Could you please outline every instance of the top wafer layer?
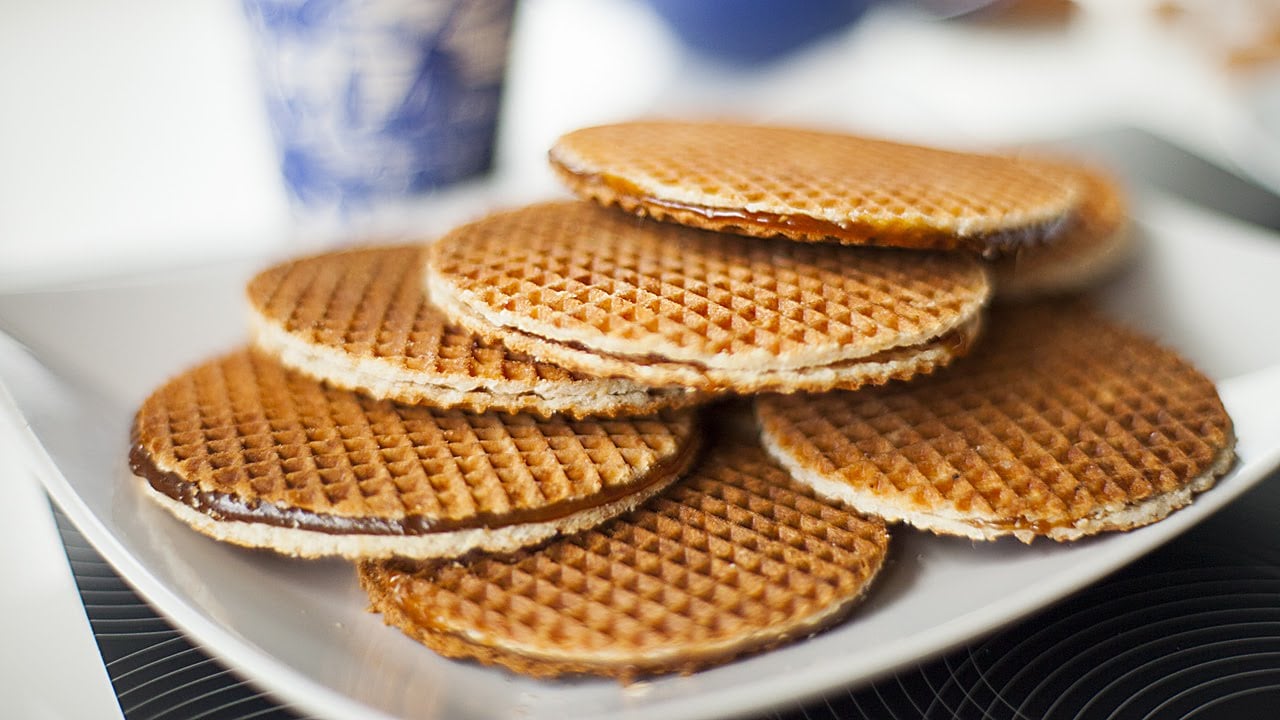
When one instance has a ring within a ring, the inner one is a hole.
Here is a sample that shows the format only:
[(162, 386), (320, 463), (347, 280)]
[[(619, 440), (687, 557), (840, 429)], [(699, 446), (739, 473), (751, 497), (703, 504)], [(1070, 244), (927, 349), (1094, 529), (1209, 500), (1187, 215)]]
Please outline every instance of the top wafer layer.
[(552, 165), (571, 188), (584, 197), (646, 215), (691, 226), (763, 237), (781, 236), (796, 240), (943, 249), (964, 248), (987, 253), (1050, 237), (1075, 209), (1081, 194), (1077, 176), (1053, 165), (1024, 162), (1013, 158), (953, 152), (844, 135), (796, 129), (708, 123), (666, 122), (634, 122), (579, 130), (562, 137), (549, 152)]
[(495, 336), (509, 330), (591, 351), (654, 361), (671, 360), (716, 369), (762, 372), (830, 365), (930, 341), (972, 322), (978, 315), (990, 291), (981, 263), (966, 255), (761, 241), (640, 220), (584, 203), (548, 203), (494, 215), (451, 232), (430, 247), (425, 279), (431, 294), (452, 317), (481, 333), (486, 325)]
[(818, 499), (792, 480), (753, 443), (727, 443), (714, 448), (687, 478), (640, 508), (599, 528), (508, 557), (480, 557), (446, 565), (395, 561), (361, 564), (361, 582), (386, 619), (441, 653), (501, 664), (522, 673), (543, 676), (580, 672), (625, 677), (643, 673), (693, 670), (810, 633), (841, 618), (862, 595), (884, 562), (888, 540), (884, 524)]
[(760, 397), (757, 405), (765, 446), (797, 477), (865, 512), (940, 532), (987, 539), (1012, 533), (1025, 540), (1039, 534), (1063, 541), (1105, 530), (1126, 529), (1158, 520), (1208, 487), (1230, 464), (1234, 442), (1231, 423), (1211, 382), (1178, 356), (1074, 303), (1002, 307), (992, 313), (990, 334), (970, 356), (945, 371), (911, 384), (821, 395)]
[(283, 263), (255, 276), (247, 289), (255, 345), (288, 366), (340, 387), (362, 391), (372, 397), (481, 411), (531, 412), (542, 415), (560, 412), (576, 416), (642, 415), (698, 399), (696, 394), (680, 389), (652, 390), (622, 379), (601, 379), (571, 372), (506, 350), (452, 324), (425, 298), (421, 284), (422, 250), (420, 246), (375, 247), (330, 253)]

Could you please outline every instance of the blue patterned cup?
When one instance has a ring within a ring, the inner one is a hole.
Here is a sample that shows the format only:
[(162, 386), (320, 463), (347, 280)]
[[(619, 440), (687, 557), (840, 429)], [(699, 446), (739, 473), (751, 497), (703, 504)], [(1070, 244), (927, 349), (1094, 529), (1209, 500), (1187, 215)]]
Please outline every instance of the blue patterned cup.
[(514, 0), (242, 0), (254, 34), (269, 118), (278, 144), (283, 179), (293, 200), (305, 208), (336, 209), (338, 213), (359, 212), (383, 202), (400, 202), (431, 189), (480, 175), (491, 168)]

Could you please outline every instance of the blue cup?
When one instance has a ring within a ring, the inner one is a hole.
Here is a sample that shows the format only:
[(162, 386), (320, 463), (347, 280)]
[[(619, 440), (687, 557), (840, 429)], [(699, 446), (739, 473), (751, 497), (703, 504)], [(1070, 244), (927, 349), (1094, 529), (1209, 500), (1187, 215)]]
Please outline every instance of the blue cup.
[(730, 64), (752, 66), (776, 60), (821, 38), (841, 31), (859, 18), (869, 5), (870, 0), (648, 0), (649, 4), (674, 32), (684, 45), (698, 53)]
[(398, 203), (427, 191), (481, 175), (491, 169), (514, 0), (242, 0), (254, 36), (267, 111), (279, 150), (281, 173), (292, 200), (299, 206), (358, 212), (383, 202)]

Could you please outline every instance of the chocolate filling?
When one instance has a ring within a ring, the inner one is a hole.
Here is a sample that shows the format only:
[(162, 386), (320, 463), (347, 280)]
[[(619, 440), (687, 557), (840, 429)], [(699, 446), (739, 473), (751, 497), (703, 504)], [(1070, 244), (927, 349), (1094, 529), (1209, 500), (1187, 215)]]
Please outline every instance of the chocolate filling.
[(229, 493), (202, 490), (176, 473), (162, 470), (136, 436), (130, 450), (129, 463), (134, 474), (146, 480), (151, 488), (165, 496), (220, 521), (239, 521), (339, 535), (353, 534), (372, 535), (423, 535), (473, 529), (495, 529), (507, 526), (555, 521), (581, 511), (613, 502), (681, 474), (691, 465), (701, 444), (696, 434), (673, 456), (657, 463), (640, 482), (606, 488), (595, 494), (536, 508), (522, 508), (500, 513), (479, 513), (463, 518), (449, 518), (408, 515), (400, 518), (352, 517), (313, 512), (304, 509), (245, 499)]

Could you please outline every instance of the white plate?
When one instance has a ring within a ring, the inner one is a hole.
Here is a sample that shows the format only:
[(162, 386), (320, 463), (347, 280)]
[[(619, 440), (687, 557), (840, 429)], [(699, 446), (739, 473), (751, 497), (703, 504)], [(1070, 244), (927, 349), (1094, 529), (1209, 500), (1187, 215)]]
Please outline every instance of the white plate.
[(981, 545), (898, 530), (891, 562), (865, 606), (851, 620), (826, 633), (766, 654), (688, 677), (663, 678), (624, 688), (610, 681), (541, 682), (435, 656), (369, 614), (350, 565), (337, 561), (296, 561), (222, 545), (195, 534), (141, 498), (124, 467), (132, 411), (151, 388), (195, 360), (227, 349), (244, 339), (241, 286), (254, 269), (246, 263), (59, 291), (0, 297), (0, 326), (31, 350), (0, 337), (0, 371), (9, 395), (0, 397), (0, 409), (14, 413), (34, 467), (50, 491), (99, 551), (156, 606), (211, 651), (265, 688), (321, 717), (505, 718), (622, 717), (702, 718), (759, 711), (881, 674), (951, 647), (1054, 601), (1147, 552), (1236, 498), (1280, 463), (1280, 336), (1273, 313), (1280, 304), (1280, 239), (1159, 198), (1149, 198), (1139, 205), (1147, 236), (1142, 264), (1110, 286), (1105, 299), (1115, 313), (1187, 354), (1217, 380), (1237, 427), (1239, 462), (1230, 474), (1188, 508), (1151, 527), (1065, 546), (1040, 541), (1029, 547), (1012, 541)]

